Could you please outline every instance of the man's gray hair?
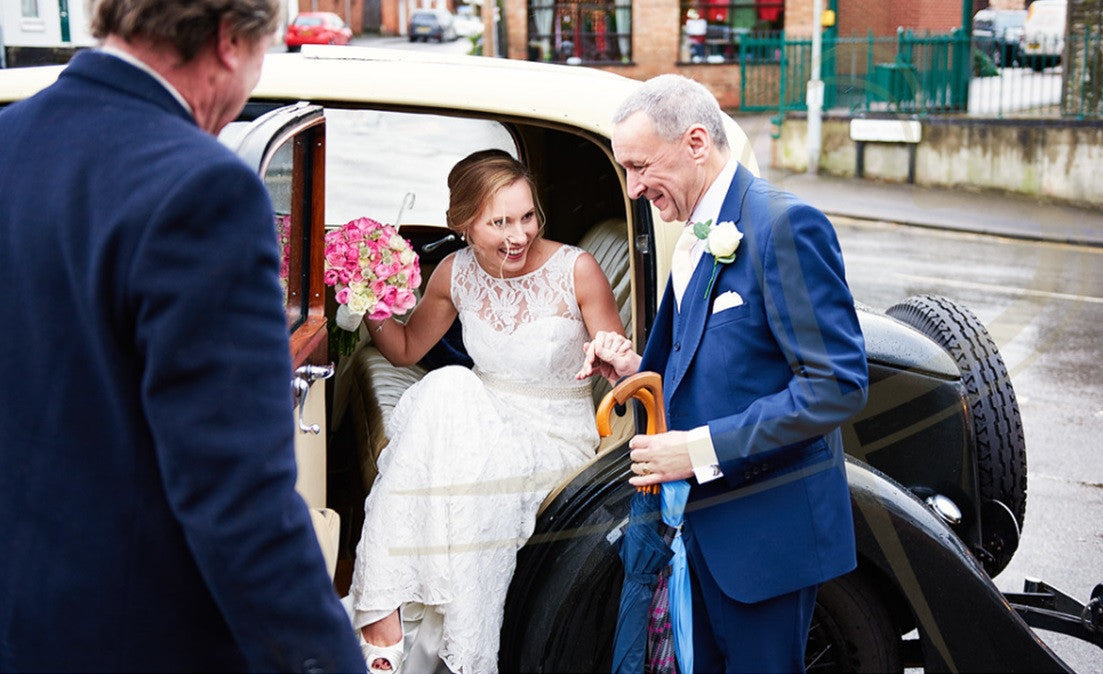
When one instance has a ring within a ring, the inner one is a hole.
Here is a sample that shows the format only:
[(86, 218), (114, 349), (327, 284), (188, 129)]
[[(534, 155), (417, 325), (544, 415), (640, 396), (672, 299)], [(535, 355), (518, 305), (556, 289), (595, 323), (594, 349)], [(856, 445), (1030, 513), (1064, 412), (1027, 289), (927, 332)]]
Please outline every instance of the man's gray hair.
[(617, 125), (638, 112), (643, 112), (653, 123), (656, 133), (665, 140), (677, 140), (691, 125), (698, 124), (704, 126), (713, 142), (720, 148), (728, 148), (728, 141), (724, 126), (724, 115), (714, 95), (703, 85), (696, 81), (678, 74), (665, 74), (651, 78), (622, 102), (613, 117), (613, 123)]
[(91, 0), (91, 31), (93, 36), (101, 40), (110, 35), (115, 35), (125, 40), (144, 39), (160, 45), (169, 45), (175, 48), (185, 62), (189, 61), (207, 44), (216, 37), (222, 20), (228, 20), (233, 34), (251, 43), (273, 34), (278, 26), (281, 8), (281, 0)]

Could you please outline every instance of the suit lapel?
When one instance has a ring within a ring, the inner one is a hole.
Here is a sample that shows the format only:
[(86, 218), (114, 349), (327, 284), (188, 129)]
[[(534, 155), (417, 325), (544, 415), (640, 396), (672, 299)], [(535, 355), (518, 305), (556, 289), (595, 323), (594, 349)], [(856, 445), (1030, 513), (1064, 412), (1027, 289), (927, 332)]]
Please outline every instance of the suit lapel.
[[(682, 363), (672, 374), (672, 380), (665, 384), (672, 396), (686, 374), (700, 344), (709, 310), (719, 282), (715, 280), (709, 288), (714, 266), (714, 257), (706, 250), (697, 264), (682, 300), (677, 329), (672, 340), (681, 345)], [(740, 226), (741, 206), (747, 190), (755, 177), (740, 164), (732, 181), (716, 222), (733, 221), (741, 231), (745, 228)], [(718, 265), (716, 270), (718, 279), (727, 265)]]

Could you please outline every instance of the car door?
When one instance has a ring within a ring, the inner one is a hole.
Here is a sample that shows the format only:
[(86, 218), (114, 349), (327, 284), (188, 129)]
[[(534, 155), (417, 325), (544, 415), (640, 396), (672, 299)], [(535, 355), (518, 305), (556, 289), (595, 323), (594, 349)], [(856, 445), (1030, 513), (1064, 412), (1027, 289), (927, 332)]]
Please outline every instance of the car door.
[(324, 223), (325, 119), (321, 106), (299, 103), (268, 111), (250, 122), (234, 122), (221, 132), (219, 139), (233, 150), (260, 175), (267, 189), (273, 205), (273, 235), (278, 239), (281, 258), (280, 279), (283, 289), (293, 371), (288, 374), (296, 428), (297, 488), (310, 509), (331, 576), (334, 572), (339, 538), (339, 517), (335, 511), (326, 507), (326, 409), (325, 380), (334, 374), (329, 358), (322, 275)]

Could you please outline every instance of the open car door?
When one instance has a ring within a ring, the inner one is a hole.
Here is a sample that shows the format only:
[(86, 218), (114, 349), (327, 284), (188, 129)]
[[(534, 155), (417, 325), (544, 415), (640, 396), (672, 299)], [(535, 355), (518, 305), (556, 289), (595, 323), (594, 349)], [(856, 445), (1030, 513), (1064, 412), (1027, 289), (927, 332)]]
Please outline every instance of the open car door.
[(225, 128), (218, 138), (249, 164), (263, 180), (273, 204), (273, 227), (281, 250), (281, 279), (289, 335), (293, 373), (289, 373), (297, 430), (295, 447), (298, 472), (297, 489), (309, 506), (331, 577), (334, 575), (339, 539), (339, 515), (326, 507), (326, 412), (325, 379), (333, 375), (333, 365), (328, 360), (327, 320), (324, 313), (323, 264), (325, 161), (325, 120), (321, 106), (300, 103), (269, 111), (250, 122), (234, 122)]

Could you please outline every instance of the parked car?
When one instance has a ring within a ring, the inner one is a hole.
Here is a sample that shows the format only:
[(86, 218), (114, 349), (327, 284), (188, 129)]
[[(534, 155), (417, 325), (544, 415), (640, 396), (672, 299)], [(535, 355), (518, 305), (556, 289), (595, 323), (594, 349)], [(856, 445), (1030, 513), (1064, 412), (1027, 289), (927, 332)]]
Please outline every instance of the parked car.
[(1021, 57), (1025, 65), (1037, 71), (1060, 64), (1064, 47), (1064, 39), (1066, 27), (1067, 5), (1066, 0), (1036, 0), (1028, 6), (1020, 45)]
[(287, 27), (284, 40), (288, 51), (297, 51), (305, 44), (347, 45), (351, 38), (352, 34), (350, 29), (338, 15), (330, 12), (304, 12), (298, 14)]
[[(681, 223), (664, 222), (649, 201), (628, 198), (624, 173), (611, 157), (610, 120), (617, 105), (639, 82), (615, 74), (548, 64), (448, 55), (412, 60), (402, 51), (372, 50), (370, 54), (320, 48), (308, 54), (269, 54), (260, 82), (240, 119), (226, 128), (220, 138), (260, 173), (272, 196), (275, 234), (286, 252), (283, 278), (292, 356), (300, 492), (318, 517), (319, 540), (335, 566), (338, 593), (347, 592), (365, 497), (376, 476), (376, 458), (386, 442), (383, 421), (407, 387), (460, 350), (447, 340), (421, 364), (397, 369), (381, 357), (366, 333), (355, 353), (340, 359), (327, 345), (327, 323), (336, 306), (322, 281), (320, 245), (326, 229), (362, 216), (395, 223), (418, 251), (425, 279), (443, 256), (465, 244), (444, 228), (445, 178), (452, 163), (475, 149), (499, 146), (530, 165), (546, 212), (548, 237), (590, 250), (611, 281), (629, 336), (642, 348), (654, 318)], [(822, 586), (807, 647), (809, 671), (1071, 671), (1030, 626), (1066, 633), (1103, 647), (1103, 584), (1083, 604), (1040, 581), (1030, 581), (1021, 593), (1001, 593), (991, 580), (1013, 558), (1026, 506), (1026, 451), (1015, 393), (999, 351), (981, 321), (953, 297), (908, 296), (883, 313), (858, 305), (870, 371), (869, 402), (843, 430), (859, 557), (858, 569)], [(627, 441), (646, 420), (629, 404), (591, 460), (549, 494), (539, 514), (535, 533), (521, 552), (506, 604), (499, 663), (502, 671), (608, 671), (623, 572), (617, 552), (631, 494)], [(59, 67), (0, 71), (0, 105), (29, 95), (56, 79)], [(726, 124), (732, 151), (752, 173), (760, 170), (745, 133), (730, 118)], [(609, 389), (605, 383), (595, 386), (595, 399)]]
[(456, 40), (458, 36), (455, 23), (455, 16), (446, 9), (421, 9), (413, 12), (409, 21), (408, 34), (409, 41), (428, 41), (433, 40), (439, 42), (452, 41)]
[(977, 12), (973, 20), (972, 38), (974, 48), (989, 56), (997, 67), (1008, 67), (1020, 65), (1020, 44), (1027, 14), (1026, 10), (999, 10), (985, 9)]

